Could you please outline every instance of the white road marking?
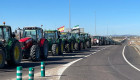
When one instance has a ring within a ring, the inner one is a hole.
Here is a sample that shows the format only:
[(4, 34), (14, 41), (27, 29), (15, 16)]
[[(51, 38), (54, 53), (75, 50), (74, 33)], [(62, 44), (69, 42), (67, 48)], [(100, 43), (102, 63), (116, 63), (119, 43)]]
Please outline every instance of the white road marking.
[(140, 69), (136, 67), (128, 61), (124, 54), (124, 53), (126, 46), (127, 45), (125, 45), (122, 52), (122, 55), (125, 61), (132, 67), (138, 71), (140, 71)]

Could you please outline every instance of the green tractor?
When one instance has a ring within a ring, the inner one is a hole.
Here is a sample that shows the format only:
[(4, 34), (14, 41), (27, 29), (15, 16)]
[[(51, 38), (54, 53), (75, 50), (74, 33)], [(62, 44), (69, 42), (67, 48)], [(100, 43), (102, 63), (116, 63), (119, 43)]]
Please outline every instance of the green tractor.
[(49, 49), (48, 50), (52, 52), (52, 55), (62, 55), (63, 53), (64, 48), (64, 44), (62, 43), (62, 39), (60, 39), (60, 32), (56, 30), (45, 30), (44, 33), (45, 38), (48, 40)]
[(87, 33), (81, 33), (83, 36), (84, 40), (84, 44), (85, 44), (84, 48), (87, 47), (87, 48), (91, 48), (91, 39), (89, 34)]
[(4, 68), (5, 64), (5, 60), (6, 61), (8, 65), (16, 65), (20, 63), (22, 59), (22, 54), (21, 47), (19, 41), (15, 38), (15, 34), (14, 33), (12, 34), (11, 26), (5, 25), (5, 23), (4, 21), (4, 25), (0, 25), (0, 68)]
[(72, 33), (72, 35), (74, 38), (75, 43), (74, 46), (74, 50), (78, 51), (84, 48), (82, 47), (84, 46), (82, 38), (79, 33)]
[(85, 49), (84, 38), (84, 37), (85, 36), (81, 35), (81, 31), (83, 31), (79, 28), (75, 28), (74, 30), (73, 28), (71, 32), (75, 39), (74, 49), (77, 51), (83, 49)]
[(73, 36), (72, 36), (70, 32), (61, 32), (60, 38), (62, 39), (62, 43), (64, 44), (64, 51), (68, 53), (71, 52), (73, 52), (74, 48), (75, 41)]

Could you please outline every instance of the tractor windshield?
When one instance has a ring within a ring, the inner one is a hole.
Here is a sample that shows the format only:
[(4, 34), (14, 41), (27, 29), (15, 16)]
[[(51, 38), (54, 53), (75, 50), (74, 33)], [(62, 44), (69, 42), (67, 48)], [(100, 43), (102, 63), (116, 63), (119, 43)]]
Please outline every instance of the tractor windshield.
[(45, 38), (50, 39), (55, 39), (55, 33), (45, 33)]
[(23, 33), (23, 37), (30, 37), (36, 40), (37, 39), (36, 36), (36, 30), (24, 30)]

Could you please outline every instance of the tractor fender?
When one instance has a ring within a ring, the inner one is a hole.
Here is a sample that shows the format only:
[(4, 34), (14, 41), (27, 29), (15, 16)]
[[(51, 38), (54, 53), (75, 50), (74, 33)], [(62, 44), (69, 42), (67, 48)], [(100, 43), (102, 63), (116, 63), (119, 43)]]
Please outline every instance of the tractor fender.
[(41, 46), (39, 47), (43, 47), (45, 40), (48, 40), (44, 38), (43, 37), (40, 41), (39, 45)]

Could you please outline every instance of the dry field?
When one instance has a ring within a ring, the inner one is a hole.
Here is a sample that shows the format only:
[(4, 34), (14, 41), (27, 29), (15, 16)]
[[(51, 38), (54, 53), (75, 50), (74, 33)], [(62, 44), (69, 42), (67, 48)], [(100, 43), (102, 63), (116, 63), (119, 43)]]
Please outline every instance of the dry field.
[(131, 45), (140, 45), (140, 37), (131, 37), (130, 40)]
[(115, 41), (120, 42), (125, 38), (123, 37), (113, 37), (112, 39)]

